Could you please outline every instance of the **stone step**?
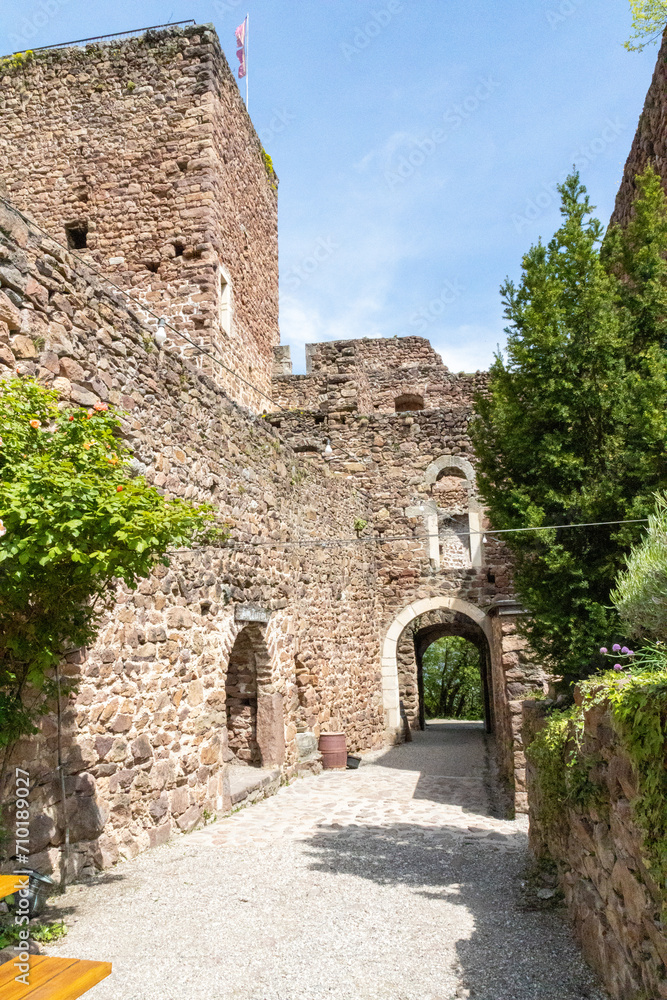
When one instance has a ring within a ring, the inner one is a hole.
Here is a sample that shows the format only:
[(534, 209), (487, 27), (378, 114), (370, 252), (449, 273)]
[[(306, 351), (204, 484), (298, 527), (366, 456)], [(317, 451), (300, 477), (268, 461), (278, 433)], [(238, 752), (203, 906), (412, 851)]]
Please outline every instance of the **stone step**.
[(260, 768), (251, 766), (233, 765), (229, 768), (230, 795), (233, 807), (255, 801), (266, 797), (275, 794), (280, 786), (280, 777), (281, 773), (279, 768)]

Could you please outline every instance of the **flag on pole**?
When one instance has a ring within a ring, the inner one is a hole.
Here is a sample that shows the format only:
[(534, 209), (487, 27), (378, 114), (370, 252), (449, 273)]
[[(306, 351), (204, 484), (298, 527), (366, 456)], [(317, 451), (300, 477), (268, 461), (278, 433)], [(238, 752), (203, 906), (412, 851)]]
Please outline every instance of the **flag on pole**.
[(248, 18), (247, 15), (242, 24), (238, 26), (235, 33), (237, 45), (237, 56), (239, 61), (238, 78), (243, 79), (247, 74), (247, 51), (246, 47), (247, 33), (247, 26)]

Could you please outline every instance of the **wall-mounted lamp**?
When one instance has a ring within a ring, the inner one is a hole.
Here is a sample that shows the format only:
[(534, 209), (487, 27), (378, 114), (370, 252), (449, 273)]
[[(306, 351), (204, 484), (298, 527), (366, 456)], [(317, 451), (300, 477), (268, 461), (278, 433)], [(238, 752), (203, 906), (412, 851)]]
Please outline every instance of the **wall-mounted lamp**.
[(166, 319), (161, 318), (158, 323), (158, 327), (154, 335), (155, 342), (160, 350), (162, 349), (167, 339), (167, 334), (165, 329), (166, 323)]
[(332, 454), (333, 450), (330, 443), (330, 439), (328, 438), (327, 437), (324, 453), (328, 455)]

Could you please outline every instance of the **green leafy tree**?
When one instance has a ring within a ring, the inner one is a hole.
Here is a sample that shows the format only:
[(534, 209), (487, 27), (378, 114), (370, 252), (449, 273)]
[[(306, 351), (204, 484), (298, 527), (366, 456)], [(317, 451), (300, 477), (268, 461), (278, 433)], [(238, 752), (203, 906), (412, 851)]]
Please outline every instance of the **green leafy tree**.
[(625, 42), (625, 47), (631, 51), (640, 51), (661, 35), (667, 23), (667, 0), (629, 0), (632, 13), (632, 25), (634, 32), (629, 41)]
[(12, 378), (0, 387), (0, 702), (0, 786), (11, 748), (19, 738), (34, 733), (37, 717), (48, 710), (55, 692), (54, 669), (67, 650), (92, 644), (102, 615), (113, 604), (119, 580), (133, 589), (157, 562), (167, 563), (167, 548), (191, 544), (195, 539), (211, 537), (213, 513), (207, 506), (196, 507), (180, 499), (165, 499), (141, 477), (129, 478), (130, 453), (118, 439), (120, 421), (103, 403), (90, 410), (58, 408), (56, 394), (30, 379)]
[[(653, 492), (667, 481), (667, 366), (664, 346), (667, 341), (667, 207), (659, 178), (651, 170), (638, 179), (638, 196), (632, 221), (625, 230), (611, 229), (602, 247), (602, 230), (576, 173), (561, 186), (563, 223), (546, 247), (540, 242), (524, 256), (520, 285), (507, 281), (503, 288), (508, 339), (505, 358), (499, 353), (491, 369), (489, 395), (478, 399), (471, 431), (478, 460), (478, 482), (494, 528), (521, 528), (646, 518), (653, 505)], [(610, 590), (630, 546), (641, 534), (640, 526), (600, 526), (533, 531), (504, 536), (515, 557), (515, 589), (529, 612), (521, 628), (543, 663), (570, 681), (602, 665), (590, 651), (615, 639), (621, 628), (617, 612), (610, 604)]]
[(424, 705), (427, 718), (452, 718), (476, 720), (483, 718), (484, 712), (481, 681), (479, 652), (473, 644), (459, 637), (444, 637), (433, 642), (423, 654), (422, 664), (424, 687)]

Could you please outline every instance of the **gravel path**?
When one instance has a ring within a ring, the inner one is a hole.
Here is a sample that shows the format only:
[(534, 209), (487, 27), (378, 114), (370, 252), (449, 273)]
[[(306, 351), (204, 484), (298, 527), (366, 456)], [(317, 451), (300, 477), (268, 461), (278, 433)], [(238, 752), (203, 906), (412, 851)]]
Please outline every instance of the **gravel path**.
[(73, 925), (63, 942), (50, 946), (49, 953), (113, 961), (113, 975), (90, 992), (91, 1000), (317, 1000), (449, 1000), (468, 996), (483, 1000), (604, 1000), (558, 912), (521, 910), (517, 893), (526, 861), (526, 822), (495, 819), (494, 787), (488, 764), (486, 738), (477, 724), (447, 723), (432, 725), (413, 742), (375, 756), (355, 771), (331, 772), (298, 781), (267, 800), (119, 866), (89, 885), (71, 887), (63, 901)]

